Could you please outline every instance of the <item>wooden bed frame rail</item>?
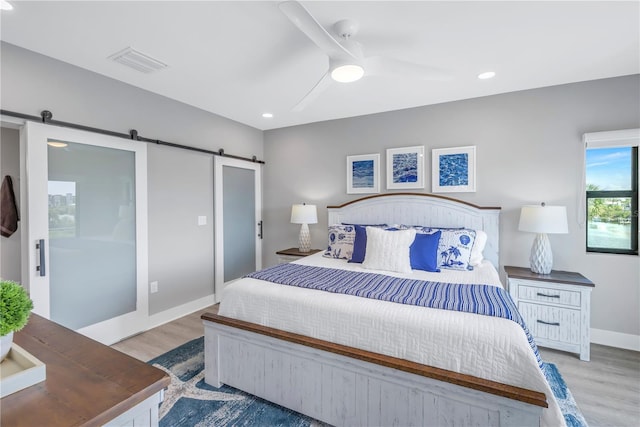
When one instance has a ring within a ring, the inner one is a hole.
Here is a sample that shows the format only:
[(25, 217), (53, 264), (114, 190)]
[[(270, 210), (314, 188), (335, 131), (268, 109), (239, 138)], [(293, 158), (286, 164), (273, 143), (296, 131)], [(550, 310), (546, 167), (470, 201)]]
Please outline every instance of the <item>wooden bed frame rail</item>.
[(216, 387), (227, 384), (291, 409), (336, 426), (375, 425), (454, 425), (539, 426), (542, 409), (548, 406), (545, 395), (541, 393), (337, 344), (210, 313), (201, 315), (205, 328), (205, 382)]

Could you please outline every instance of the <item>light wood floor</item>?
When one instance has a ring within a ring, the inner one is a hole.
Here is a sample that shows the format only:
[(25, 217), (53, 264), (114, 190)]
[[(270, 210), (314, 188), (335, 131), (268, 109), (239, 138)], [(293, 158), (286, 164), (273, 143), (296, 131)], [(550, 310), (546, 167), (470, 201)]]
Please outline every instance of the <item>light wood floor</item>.
[[(544, 361), (556, 364), (590, 426), (640, 427), (640, 352), (638, 352), (591, 344), (591, 362), (583, 362), (575, 355), (549, 349), (540, 349)], [(209, 307), (116, 344), (112, 347), (145, 362), (195, 338), (203, 336), (203, 326), (199, 316), (205, 311), (214, 311), (214, 307)]]

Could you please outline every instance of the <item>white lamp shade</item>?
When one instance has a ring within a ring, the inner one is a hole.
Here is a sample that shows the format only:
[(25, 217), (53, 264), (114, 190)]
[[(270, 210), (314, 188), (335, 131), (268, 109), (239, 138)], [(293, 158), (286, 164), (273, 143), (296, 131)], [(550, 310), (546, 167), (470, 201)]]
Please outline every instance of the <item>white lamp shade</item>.
[(519, 227), (520, 231), (539, 233), (548, 233), (561, 234), (568, 233), (567, 215), (565, 206), (553, 206), (531, 205), (526, 205), (521, 208)]
[(315, 205), (300, 204), (296, 204), (292, 206), (291, 215), (291, 223), (298, 224), (317, 224), (317, 210)]

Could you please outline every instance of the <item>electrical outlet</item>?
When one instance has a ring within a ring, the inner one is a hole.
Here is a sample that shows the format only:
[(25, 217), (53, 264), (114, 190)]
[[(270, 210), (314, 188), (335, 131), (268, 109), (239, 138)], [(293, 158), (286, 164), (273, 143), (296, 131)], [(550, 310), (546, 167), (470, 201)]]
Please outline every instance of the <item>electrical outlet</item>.
[(151, 293), (155, 293), (158, 292), (158, 281), (154, 281), (150, 283), (150, 291)]
[(207, 217), (205, 216), (198, 216), (197, 221), (199, 226), (206, 225), (207, 223)]

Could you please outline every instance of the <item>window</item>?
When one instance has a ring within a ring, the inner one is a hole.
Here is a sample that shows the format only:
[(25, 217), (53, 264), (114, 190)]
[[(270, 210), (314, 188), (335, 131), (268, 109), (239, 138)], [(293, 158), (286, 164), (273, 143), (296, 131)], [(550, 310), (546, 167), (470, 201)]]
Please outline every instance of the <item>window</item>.
[(603, 141), (596, 143), (589, 144), (587, 140), (585, 176), (586, 180), (586, 246), (588, 252), (616, 253), (621, 254), (638, 254), (638, 149), (637, 140), (632, 140), (632, 144), (624, 144), (619, 141), (607, 143)]

